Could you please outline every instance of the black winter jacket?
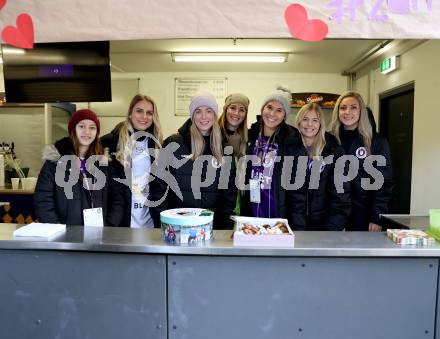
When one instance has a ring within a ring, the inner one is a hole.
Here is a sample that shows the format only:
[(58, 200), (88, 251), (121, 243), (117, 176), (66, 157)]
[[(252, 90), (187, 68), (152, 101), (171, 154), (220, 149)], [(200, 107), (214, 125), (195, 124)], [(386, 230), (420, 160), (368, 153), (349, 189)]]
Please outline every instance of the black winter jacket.
[[(196, 168), (201, 165), (197, 160), (193, 161), (190, 157), (191, 153), (191, 148), (190, 127), (192, 123), (190, 118), (178, 130), (176, 134), (172, 135), (165, 140), (162, 148), (166, 148), (171, 143), (177, 143), (178, 147), (173, 154), (175, 161), (181, 161), (186, 158), (184, 164), (177, 168), (168, 165), (169, 172), (166, 174), (175, 178), (184, 199), (180, 199), (172, 189), (163, 182), (161, 186), (155, 186), (154, 193), (156, 202), (164, 195), (167, 188), (168, 187), (168, 195), (158, 209), (155, 209), (154, 213), (159, 213), (164, 210), (174, 208), (202, 208), (214, 211), (214, 221), (213, 225), (215, 229), (232, 229), (233, 223), (230, 219), (236, 204), (237, 190), (235, 184), (235, 163), (232, 156), (226, 157), (231, 169), (229, 173), (222, 173), (227, 170), (227, 166), (223, 165), (217, 168), (213, 166), (215, 158), (212, 155), (209, 144), (209, 138), (205, 138), (205, 149), (203, 155), (209, 155), (211, 160), (210, 162), (203, 161), (203, 167)], [(208, 169), (208, 165), (210, 171), (215, 171), (215, 178), (209, 186), (200, 188), (200, 198), (196, 197), (192, 188), (191, 178), (194, 170), (201, 172), (201, 177), (195, 178), (195, 180), (205, 182)], [(220, 182), (225, 174), (224, 188), (219, 187)], [(170, 159), (162, 160), (169, 164), (175, 163)], [(157, 219), (158, 215), (153, 218)]]
[[(124, 122), (121, 122), (109, 133), (101, 137), (101, 143), (105, 150), (109, 152), (111, 161), (116, 173), (116, 177), (122, 179), (127, 180), (125, 173), (123, 165), (116, 159), (116, 152), (119, 139), (119, 133), (122, 126)], [(117, 226), (124, 227), (130, 227), (131, 221), (131, 213), (132, 197), (130, 177), (128, 180), (129, 186), (119, 182), (119, 188), (122, 193), (124, 202), (123, 205), (123, 215), (120, 224)], [(148, 141), (148, 147), (152, 150), (155, 146), (154, 141), (149, 137)], [(152, 213), (152, 207), (150, 207), (150, 213), (154, 221), (155, 227), (158, 227), (159, 221), (153, 217), (154, 213)], [(152, 164), (154, 161), (154, 156), (150, 154)], [(147, 130), (147, 132), (152, 133), (152, 130)], [(150, 195), (147, 196), (150, 198)]]
[(337, 159), (344, 154), (343, 148), (339, 146), (335, 137), (327, 133), (325, 134), (326, 144), (321, 154), (323, 159), (329, 156), (333, 156), (333, 161), (329, 163), (323, 164), (320, 168), (319, 186), (313, 190), (309, 185), (311, 172), (309, 169), (307, 172), (306, 184), (308, 188), (307, 195), (307, 230), (318, 231), (338, 231), (343, 230), (346, 226), (348, 218), (350, 214), (350, 204), (349, 183), (344, 183), (344, 191), (338, 194), (334, 181), (334, 172)]
[(393, 185), (393, 179), (391, 159), (389, 147), (387, 140), (376, 133), (373, 133), (371, 152), (372, 155), (381, 155), (385, 157), (386, 161), (386, 166), (374, 166), (383, 176), (384, 182), (381, 188), (377, 190), (365, 190), (361, 185), (361, 178), (367, 178), (373, 180), (371, 175), (366, 172), (364, 168), (364, 160), (363, 140), (357, 129), (353, 130), (345, 130), (341, 128), (340, 135), (341, 143), (346, 155), (355, 155), (359, 160), (359, 168), (358, 175), (350, 182), (351, 214), (348, 223), (347, 230), (358, 231), (367, 231), (370, 222), (380, 225), (380, 215), (388, 212), (388, 204), (391, 198)]
[(83, 209), (92, 208), (91, 199), (93, 199), (93, 207), (103, 207), (104, 226), (117, 226), (122, 218), (122, 209), (123, 201), (121, 193), (118, 187), (112, 179), (112, 170), (111, 165), (103, 166), (96, 163), (95, 166), (105, 174), (105, 186), (100, 190), (86, 190), (83, 186), (83, 181), (80, 174), (78, 181), (72, 187), (73, 195), (73, 199), (68, 199), (65, 193), (64, 187), (56, 185), (55, 177), (57, 166), (61, 168), (65, 167), (64, 180), (66, 183), (70, 177), (72, 161), (63, 164), (62, 156), (74, 154), (72, 143), (68, 137), (56, 141), (55, 145), (46, 146), (43, 156), (45, 162), (39, 174), (34, 196), (34, 205), (37, 217), (40, 222), (49, 223), (60, 223), (70, 225), (83, 225)]
[[(298, 190), (287, 190), (282, 186), (282, 182), (287, 182), (293, 185), (295, 181), (298, 164), (298, 157), (303, 155), (307, 160), (307, 152), (297, 129), (283, 122), (281, 128), (275, 137), (274, 142), (278, 144), (278, 149), (277, 156), (281, 157), (281, 160), (275, 163), (272, 179), (273, 185), (276, 191), (274, 195), (276, 198), (276, 217), (288, 219), (289, 224), (293, 230), (304, 230), (306, 226), (307, 192), (305, 183)], [(260, 132), (260, 122), (256, 122), (250, 128), (248, 134), (248, 141), (246, 151), (246, 156), (251, 156)], [(252, 216), (252, 209), (250, 201), (250, 190), (245, 190), (241, 208), (241, 214), (247, 216)], [(285, 156), (294, 156), (292, 171), (288, 177), (282, 177), (282, 170)], [(252, 164), (249, 160), (246, 169), (245, 184), (248, 185), (252, 169)], [(305, 173), (301, 173), (303, 179), (305, 180)]]

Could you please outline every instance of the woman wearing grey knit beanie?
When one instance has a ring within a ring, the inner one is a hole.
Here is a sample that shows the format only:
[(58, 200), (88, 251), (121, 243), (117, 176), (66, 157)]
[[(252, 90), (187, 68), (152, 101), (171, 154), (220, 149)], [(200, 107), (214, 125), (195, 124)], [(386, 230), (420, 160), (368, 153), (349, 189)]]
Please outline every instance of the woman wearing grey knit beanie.
[[(285, 183), (294, 183), (297, 178), (298, 157), (304, 156), (307, 162), (307, 152), (302, 143), (301, 137), (297, 129), (286, 124), (286, 117), (290, 110), (290, 93), (278, 90), (265, 97), (261, 110), (261, 119), (252, 125), (249, 131), (249, 139), (247, 145), (246, 155), (253, 156), (253, 161), (248, 163), (246, 170), (246, 182), (251, 189), (246, 191), (241, 208), (244, 215), (267, 218), (287, 218), (292, 229), (305, 229), (306, 203), (307, 192), (304, 186), (294, 189), (286, 187)], [(289, 170), (283, 169), (289, 160)]]

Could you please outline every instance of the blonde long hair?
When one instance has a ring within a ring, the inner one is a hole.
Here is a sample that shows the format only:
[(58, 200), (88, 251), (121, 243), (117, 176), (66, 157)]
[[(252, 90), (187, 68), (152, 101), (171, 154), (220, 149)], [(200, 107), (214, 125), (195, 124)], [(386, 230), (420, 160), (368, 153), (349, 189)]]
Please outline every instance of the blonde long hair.
[[(210, 137), (210, 147), (212, 155), (215, 157), (219, 164), (221, 164), (223, 160), (222, 137), (220, 127), (216, 119), (214, 119), (214, 123), (211, 130)], [(195, 160), (204, 153), (205, 143), (203, 136), (193, 121), (190, 128), (191, 144), (192, 160)]]
[[(131, 161), (131, 155), (134, 147), (132, 138), (129, 135), (135, 131), (132, 125), (129, 117), (135, 105), (139, 102), (144, 100), (151, 103), (153, 106), (153, 134), (156, 140), (155, 143), (155, 148), (159, 148), (163, 141), (163, 135), (156, 104), (152, 98), (148, 96), (140, 94), (136, 94), (132, 99), (128, 108), (127, 116), (120, 129), (118, 142), (116, 152), (116, 159), (125, 167), (129, 166)], [(160, 143), (159, 145), (157, 141)]]
[(342, 124), (339, 119), (339, 107), (343, 99), (350, 97), (355, 98), (358, 102), (360, 106), (360, 116), (358, 124), (358, 129), (359, 133), (362, 137), (364, 146), (367, 150), (367, 154), (371, 155), (371, 149), (372, 137), (373, 133), (371, 124), (369, 119), (368, 114), (365, 103), (362, 97), (359, 93), (352, 91), (348, 91), (340, 96), (337, 100), (333, 111), (331, 125), (331, 132), (337, 139), (339, 144), (341, 144), (340, 136), (340, 132)]
[[(299, 125), (300, 123), (308, 112), (313, 111), (317, 113), (320, 123), (320, 127), (318, 132), (313, 141), (312, 146), (312, 154), (310, 154), (313, 158), (320, 156), (326, 144), (325, 137), (325, 120), (324, 115), (320, 106), (318, 103), (311, 102), (303, 106), (298, 112), (296, 116), (295, 123), (295, 127), (299, 129)], [(305, 147), (306, 145), (304, 138), (301, 133), (301, 136)]]

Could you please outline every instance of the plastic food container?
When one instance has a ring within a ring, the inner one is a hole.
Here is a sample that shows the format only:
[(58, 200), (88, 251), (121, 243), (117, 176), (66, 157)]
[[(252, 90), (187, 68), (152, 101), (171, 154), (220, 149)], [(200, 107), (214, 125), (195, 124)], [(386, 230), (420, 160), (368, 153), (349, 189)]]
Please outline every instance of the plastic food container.
[(181, 208), (177, 209), (172, 209), (161, 212), (160, 217), (161, 223), (162, 237), (166, 242), (170, 244), (195, 246), (202, 245), (206, 242), (212, 239), (213, 215), (215, 214), (210, 210), (195, 208)]
[(431, 228), (440, 229), (440, 209), (430, 209), (429, 212), (429, 216), (430, 226)]

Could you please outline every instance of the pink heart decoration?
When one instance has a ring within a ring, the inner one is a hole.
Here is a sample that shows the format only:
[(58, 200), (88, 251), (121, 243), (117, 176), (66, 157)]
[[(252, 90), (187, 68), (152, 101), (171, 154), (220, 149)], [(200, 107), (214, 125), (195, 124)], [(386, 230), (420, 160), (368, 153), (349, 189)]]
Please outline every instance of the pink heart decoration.
[(0, 0), (0, 10), (5, 6), (6, 2), (6, 0)]
[(309, 41), (318, 41), (322, 40), (327, 36), (328, 32), (328, 27), (326, 23), (319, 19), (315, 19), (309, 20), (308, 15), (306, 9), (302, 5), (298, 4), (291, 4), (286, 8), (285, 13), (285, 20), (288, 26), (289, 30), (293, 37), (300, 40)]
[(2, 39), (7, 43), (16, 47), (22, 48), (29, 49), (33, 48), (34, 40), (34, 35), (33, 22), (31, 16), (25, 13), (21, 13), (23, 14), (18, 15), (16, 21), (16, 27), (12, 26), (7, 26), (3, 29), (2, 34)]

